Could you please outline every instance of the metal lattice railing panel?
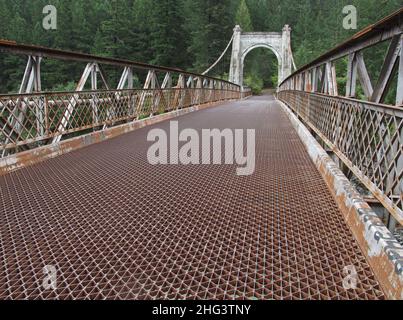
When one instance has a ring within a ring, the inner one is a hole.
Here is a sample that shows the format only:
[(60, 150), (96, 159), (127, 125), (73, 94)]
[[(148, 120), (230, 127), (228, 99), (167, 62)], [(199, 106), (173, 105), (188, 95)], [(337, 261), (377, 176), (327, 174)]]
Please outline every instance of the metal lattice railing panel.
[(289, 90), (279, 92), (278, 97), (284, 102), (312, 128), (324, 141), (330, 145), (341, 158), (360, 179), (390, 210), (401, 224), (403, 219), (403, 110), (399, 108), (341, 97), (336, 97), (320, 94)]
[(92, 91), (22, 95), (0, 96), (0, 152), (4, 155), (4, 151), (13, 152), (18, 151), (23, 147), (36, 143), (44, 143), (48, 140), (58, 136), (72, 134), (83, 131), (112, 125), (126, 121), (131, 121), (200, 104), (232, 99), (238, 99), (242, 97), (242, 93), (238, 90), (196, 89), (173, 89), (124, 90), (104, 91)]

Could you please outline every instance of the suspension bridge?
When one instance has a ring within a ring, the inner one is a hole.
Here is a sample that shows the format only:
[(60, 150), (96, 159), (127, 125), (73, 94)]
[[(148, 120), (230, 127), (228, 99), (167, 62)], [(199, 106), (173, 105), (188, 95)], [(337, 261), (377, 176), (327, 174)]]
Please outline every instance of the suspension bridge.
[[(403, 9), (367, 28), (298, 70), (291, 54), (291, 27), (285, 26), (282, 32), (244, 33), (238, 25), (230, 42), (218, 60), (202, 74), (130, 61), (59, 50), (0, 40), (2, 54), (28, 57), (18, 94), (0, 94), (0, 299), (403, 299), (403, 251), (401, 235), (403, 220)], [(250, 176), (234, 175), (235, 165), (151, 165), (147, 159), (147, 132), (156, 128), (169, 131), (170, 120), (177, 120), (180, 128), (207, 129), (256, 129), (256, 171)], [(279, 84), (275, 95), (253, 96), (243, 84), (243, 66), (247, 54), (259, 46), (273, 51), (278, 61)], [(42, 90), (43, 60), (66, 61), (83, 65), (83, 72), (73, 92), (50, 92)], [(370, 75), (366, 67), (366, 52), (386, 43), (387, 49), (378, 75)], [(229, 81), (209, 75), (230, 52)], [(347, 62), (345, 89), (340, 87), (336, 65), (344, 58)], [(122, 74), (116, 87), (108, 83), (106, 69), (120, 70)], [(54, 286), (44, 286), (48, 270), (54, 270)]]

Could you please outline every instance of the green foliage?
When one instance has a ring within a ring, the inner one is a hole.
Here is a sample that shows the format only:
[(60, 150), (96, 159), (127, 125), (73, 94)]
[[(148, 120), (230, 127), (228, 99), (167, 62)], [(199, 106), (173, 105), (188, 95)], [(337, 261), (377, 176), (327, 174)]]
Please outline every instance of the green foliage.
[(250, 88), (251, 88), (252, 92), (254, 95), (258, 95), (262, 92), (264, 84), (262, 79), (259, 77), (255, 75), (251, 74), (252, 75), (249, 75), (244, 79), (244, 83)]
[[(186, 46), (186, 41), (182, 41), (181, 37), (185, 33), (182, 25), (178, 23), (183, 15), (181, 10), (182, 8), (177, 6), (177, 0), (151, 0), (153, 9), (150, 22), (151, 23), (150, 32), (152, 52), (153, 59), (150, 61), (154, 64), (165, 66), (180, 66), (185, 64), (186, 58), (182, 53), (185, 52)], [(181, 42), (177, 40), (181, 38)]]
[(249, 53), (245, 61), (245, 65), (244, 70), (245, 77), (253, 76), (262, 80), (264, 88), (274, 88), (277, 86), (278, 70), (277, 58), (271, 51), (266, 48), (257, 48)]
[(52, 87), (52, 91), (60, 92), (67, 91), (74, 91), (76, 89), (77, 85), (77, 84), (71, 81), (65, 84), (62, 84), (58, 85), (53, 88)]
[(190, 65), (190, 70), (198, 72), (202, 72), (210, 66), (215, 61), (226, 46), (233, 33), (234, 23), (234, 12), (232, 4), (234, 0), (223, 0), (219, 1), (213, 0), (183, 0), (184, 11), (184, 33), (178, 42), (182, 41), (187, 43), (187, 49), (183, 54), (187, 55), (188, 59), (188, 65)]
[(236, 24), (240, 25), (242, 29), (244, 32), (248, 32), (253, 30), (251, 18), (248, 7), (246, 3), (246, 0), (241, 0), (236, 14), (236, 18), (235, 20)]
[[(358, 30), (344, 30), (342, 26), (343, 17), (342, 8), (349, 3), (358, 7), (360, 29), (401, 8), (401, 0), (334, 0), (330, 1), (316, 0), (136, 0), (76, 0), (72, 1), (60, 0), (0, 0), (0, 38), (20, 42), (138, 61), (176, 67), (192, 71), (202, 72), (214, 62), (226, 46), (231, 36), (235, 24), (239, 23), (245, 31), (281, 31), (286, 23), (292, 27), (292, 46), (297, 66), (302, 66), (337, 44), (353, 35)], [(245, 59), (245, 78), (255, 87), (275, 87), (277, 83), (277, 59), (270, 50), (261, 48), (252, 51)], [(72, 88), (70, 82), (78, 81), (85, 65), (78, 63), (70, 64), (45, 58), (42, 70), (44, 90)], [(18, 90), (27, 58), (1, 53), (0, 58), (0, 92), (14, 92)], [(369, 73), (374, 81), (379, 71), (385, 48), (365, 51), (365, 57)], [(48, 4), (55, 5), (58, 11), (58, 30), (47, 31), (42, 28), (42, 8)], [(122, 71), (116, 69), (107, 72), (111, 88), (115, 86)], [(212, 70), (212, 75), (223, 76), (228, 73), (229, 60), (223, 66)], [(344, 85), (345, 73), (342, 66), (337, 71), (340, 85)], [(387, 99), (392, 101), (394, 97), (388, 96)], [(363, 92), (358, 85), (358, 93)]]
[(271, 77), (271, 83), (273, 88), (276, 87), (277, 87), (278, 83), (278, 73), (273, 73), (273, 75)]

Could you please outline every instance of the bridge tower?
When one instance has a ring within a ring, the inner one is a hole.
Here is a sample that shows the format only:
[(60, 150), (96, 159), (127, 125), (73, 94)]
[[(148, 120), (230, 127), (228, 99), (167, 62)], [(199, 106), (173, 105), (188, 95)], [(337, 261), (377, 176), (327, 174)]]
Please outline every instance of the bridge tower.
[(243, 86), (243, 79), (244, 61), (249, 52), (257, 48), (261, 47), (269, 49), (276, 55), (278, 62), (278, 81), (280, 83), (292, 73), (293, 61), (291, 47), (291, 28), (287, 25), (285, 25), (282, 32), (242, 32), (241, 26), (237, 25), (234, 29), (233, 44), (229, 77), (229, 81)]

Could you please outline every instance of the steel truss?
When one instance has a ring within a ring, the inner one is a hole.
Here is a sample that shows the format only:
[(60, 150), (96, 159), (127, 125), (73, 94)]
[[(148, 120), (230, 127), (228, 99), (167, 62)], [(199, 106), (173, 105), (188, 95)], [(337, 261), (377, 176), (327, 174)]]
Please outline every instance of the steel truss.
[[(401, 10), (362, 31), (352, 38), (299, 70), (283, 81), (278, 90), (278, 98), (287, 104), (336, 154), (372, 193), (402, 226), (403, 224), (403, 51), (403, 8)], [(366, 67), (363, 50), (379, 44), (389, 40), (389, 44), (378, 79), (373, 83)], [(348, 58), (346, 93), (344, 98), (339, 95), (335, 63), (342, 58)], [(397, 71), (397, 85), (395, 106), (385, 105), (384, 101), (390, 89), (393, 77)], [(362, 100), (357, 99), (357, 82), (358, 80), (366, 98)]]
[[(7, 41), (0, 41), (0, 50), (15, 54), (23, 54), (28, 56), (27, 64), (18, 94), (12, 95), (0, 95), (0, 156), (4, 157), (10, 154), (47, 144), (55, 144), (72, 134), (83, 133), (88, 129), (100, 130), (129, 121), (136, 121), (159, 114), (195, 105), (233, 99), (238, 99), (250, 93), (242, 92), (240, 87), (227, 81), (177, 69), (151, 65), (124, 60), (107, 58), (34, 46), (21, 45)], [(74, 92), (42, 92), (41, 79), (41, 62), (43, 58), (83, 62), (87, 63)], [(102, 68), (103, 65), (110, 65), (124, 69), (115, 90), (108, 84), (106, 75)], [(140, 80), (140, 72), (148, 72), (144, 82), (139, 88), (134, 88), (134, 79)], [(102, 89), (98, 88), (101, 83)]]

